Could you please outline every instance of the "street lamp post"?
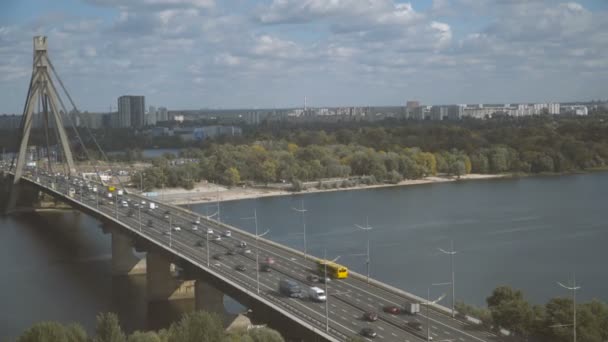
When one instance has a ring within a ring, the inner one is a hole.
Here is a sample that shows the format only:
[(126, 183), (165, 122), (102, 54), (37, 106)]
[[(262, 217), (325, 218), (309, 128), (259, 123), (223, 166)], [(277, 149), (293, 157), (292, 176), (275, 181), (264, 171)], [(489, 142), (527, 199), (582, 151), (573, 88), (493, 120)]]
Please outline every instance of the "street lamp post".
[(450, 255), (451, 259), (451, 274), (452, 278), (451, 282), (452, 288), (452, 307), (451, 314), (453, 319), (455, 316), (455, 281), (454, 260), (454, 256), (457, 252), (454, 250), (453, 241), (451, 241), (451, 247), (450, 251), (446, 251), (440, 248), (438, 248), (441, 252), (447, 255)]
[(303, 245), (304, 243), (303, 249), (304, 255), (304, 259), (307, 260), (307, 249), (306, 230), (306, 225), (305, 214), (307, 211), (304, 207), (303, 200), (302, 198), (301, 203), (301, 207), (300, 209), (296, 208), (291, 208), (294, 210), (301, 213), (302, 215), (303, 235)]
[(209, 240), (209, 228), (206, 228), (206, 246), (207, 262), (207, 266), (210, 267), (210, 257)]
[(143, 205), (139, 204), (138, 206), (139, 212), (139, 224), (140, 232), (142, 232), (142, 227), (141, 212), (141, 206)]
[(354, 225), (358, 228), (367, 232), (367, 256), (366, 260), (367, 276), (367, 283), (369, 283), (370, 275), (370, 265), (371, 261), (370, 256), (370, 239), (369, 232), (374, 228), (370, 226), (369, 225), (369, 221), (367, 216), (366, 221), (366, 226)]
[(573, 295), (573, 325), (572, 323), (573, 329), (573, 341), (575, 342), (577, 341), (577, 337), (576, 324), (577, 324), (576, 317), (576, 291), (580, 289), (581, 288), (580, 286), (576, 286), (576, 279), (574, 274), (573, 279), (573, 285), (571, 286), (567, 286), (559, 282), (557, 282), (559, 286), (560, 286), (568, 290), (572, 291)]
[(118, 211), (117, 200), (117, 196), (118, 195), (114, 194), (115, 210), (115, 216), (117, 220), (118, 218)]
[(245, 219), (253, 219), (255, 223), (255, 227), (256, 247), (256, 273), (257, 291), (258, 295), (260, 291), (259, 276), (259, 237), (263, 237), (264, 235), (268, 234), (270, 230), (266, 230), (264, 233), (260, 234), (258, 232), (257, 208), (254, 208), (254, 216), (252, 217), (242, 218)]
[[(325, 302), (326, 324), (326, 332), (329, 332), (329, 297), (328, 288), (327, 283), (328, 285), (327, 266), (327, 256), (326, 249), (324, 249), (324, 286), (326, 298)], [(333, 262), (337, 261), (340, 257), (340, 256), (335, 257), (332, 261)]]
[(169, 243), (169, 247), (172, 248), (172, 217), (170, 212), (169, 214)]
[[(430, 332), (430, 306), (435, 304), (442, 300), (445, 296), (445, 294), (443, 294), (439, 297), (433, 301), (430, 300), (430, 287), (428, 287), (427, 290), (427, 300), (426, 305), (427, 327), (427, 339), (426, 337), (427, 342), (431, 341)], [(433, 283), (435, 284), (431, 284), (431, 286), (435, 286), (448, 285), (451, 283)]]
[(140, 172), (140, 192), (143, 193), (143, 172)]

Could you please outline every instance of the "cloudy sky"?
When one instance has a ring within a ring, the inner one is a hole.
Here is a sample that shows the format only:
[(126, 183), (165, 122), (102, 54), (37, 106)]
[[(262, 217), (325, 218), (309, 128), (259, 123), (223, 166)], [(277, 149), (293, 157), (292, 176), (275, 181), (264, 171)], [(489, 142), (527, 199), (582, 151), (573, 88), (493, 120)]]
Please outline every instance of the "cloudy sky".
[(49, 55), (79, 107), (92, 111), (107, 111), (122, 94), (145, 94), (147, 105), (166, 106), (172, 109), (220, 107), (224, 108), (301, 106), (306, 95), (310, 106), (369, 105), (398, 105), (415, 98), (426, 104), (470, 103), (505, 103), (581, 100), (608, 98), (608, 0), (582, 0), (567, 2), (554, 0), (355, 0), (0, 0), (0, 113), (21, 113), (31, 71), (33, 35), (49, 36)]

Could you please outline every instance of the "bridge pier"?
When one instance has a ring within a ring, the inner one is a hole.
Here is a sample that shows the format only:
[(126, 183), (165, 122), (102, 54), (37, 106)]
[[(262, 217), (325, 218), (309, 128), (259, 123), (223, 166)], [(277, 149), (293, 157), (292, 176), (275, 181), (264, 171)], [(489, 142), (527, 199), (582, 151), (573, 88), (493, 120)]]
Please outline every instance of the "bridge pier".
[(142, 274), (146, 273), (146, 258), (139, 258), (133, 254), (133, 242), (129, 236), (116, 230), (111, 232), (112, 245), (112, 271), (113, 275), (129, 275)]
[(223, 317), (227, 314), (224, 306), (224, 293), (219, 290), (211, 284), (207, 282), (202, 279), (197, 279), (195, 282), (195, 310), (201, 310), (217, 314), (221, 317)]
[(170, 258), (161, 252), (154, 250), (147, 251), (146, 262), (147, 270), (146, 274), (147, 286), (147, 293), (148, 301), (161, 301), (177, 299), (190, 299), (194, 298), (195, 286), (195, 281), (189, 280), (185, 280), (175, 279)]

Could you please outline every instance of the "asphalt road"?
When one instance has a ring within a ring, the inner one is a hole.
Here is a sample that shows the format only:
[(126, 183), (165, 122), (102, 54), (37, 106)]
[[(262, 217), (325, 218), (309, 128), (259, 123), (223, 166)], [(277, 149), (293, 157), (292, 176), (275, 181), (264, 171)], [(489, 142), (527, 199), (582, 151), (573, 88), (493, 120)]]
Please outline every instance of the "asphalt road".
[[(132, 203), (141, 203), (142, 197), (127, 194), (117, 199), (104, 197), (104, 188), (96, 193), (80, 187), (62, 178), (55, 182), (55, 190), (67, 195), (70, 187), (77, 191), (73, 199), (113, 217), (137, 230), (150, 239), (167, 246), (223, 275), (238, 284), (293, 313), (319, 330), (325, 330), (325, 303), (314, 302), (309, 299), (298, 299), (288, 298), (278, 293), (278, 281), (286, 278), (298, 281), (305, 290), (312, 286), (324, 288), (324, 284), (312, 284), (306, 280), (307, 275), (316, 273), (316, 264), (302, 255), (269, 243), (263, 238), (257, 239), (260, 249), (256, 249), (256, 237), (234, 228), (230, 228), (197, 214), (155, 202), (159, 208), (150, 210), (134, 208)], [(432, 309), (427, 311), (425, 306), (421, 305), (422, 312), (415, 315), (394, 315), (382, 312), (385, 305), (401, 306), (414, 300), (353, 277), (340, 280), (333, 280), (327, 285), (330, 334), (342, 340), (359, 334), (362, 328), (371, 327), (377, 334), (376, 341), (423, 341), (427, 339), (427, 329), (433, 341), (473, 342), (494, 341), (498, 338), (489, 332), (470, 328), (468, 324), (453, 319), (444, 313)], [(268, 256), (275, 260), (271, 272), (259, 272), (259, 293), (256, 269), (256, 250), (261, 263)], [(41, 185), (50, 188), (54, 178), (39, 174), (31, 177), (35, 181), (37, 176)], [(368, 311), (378, 312), (379, 318), (376, 322), (364, 321), (363, 314)], [(410, 321), (420, 322), (422, 330), (416, 331), (406, 325)], [(251, 253), (244, 253), (242, 248), (237, 247), (241, 241), (246, 242)], [(122, 199), (131, 199), (128, 209), (120, 204)], [(209, 227), (215, 232), (208, 241), (206, 232)], [(236, 255), (230, 256), (225, 253), (230, 249), (237, 250)], [(201, 223), (195, 231), (193, 223), (199, 217)], [(246, 271), (235, 270), (237, 265), (245, 265)], [(229, 228), (233, 236), (221, 236)], [(170, 220), (164, 218), (165, 211), (170, 211)], [(221, 254), (221, 260), (216, 260), (212, 256)], [(221, 240), (213, 240), (214, 236), (220, 236)], [(173, 227), (180, 227), (182, 231), (176, 231)], [(153, 225), (147, 225), (150, 219)]]

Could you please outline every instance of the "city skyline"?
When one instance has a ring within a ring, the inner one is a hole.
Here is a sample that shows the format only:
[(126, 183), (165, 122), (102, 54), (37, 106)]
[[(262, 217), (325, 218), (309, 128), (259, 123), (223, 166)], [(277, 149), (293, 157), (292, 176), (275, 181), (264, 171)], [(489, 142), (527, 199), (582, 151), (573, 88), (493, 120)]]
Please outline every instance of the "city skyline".
[(4, 2), (1, 6), (0, 45), (0, 113), (21, 113), (31, 66), (31, 38), (39, 33), (49, 37), (49, 54), (82, 110), (105, 112), (123, 94), (133, 93), (145, 95), (153, 103), (172, 108), (290, 108), (302, 106), (306, 96), (310, 107), (404, 105), (407, 99), (417, 99), (424, 104), (474, 103), (543, 103), (593, 100), (607, 97), (601, 85), (608, 77), (608, 41), (602, 33), (608, 25), (601, 18), (607, 14), (608, 4), (602, 1), (557, 2), (553, 1), (481, 1), (457, 0), (400, 2), (391, 0), (296, 1), (218, 2), (211, 0), (142, 0), (127, 2), (112, 0), (63, 0), (50, 5), (28, 0)]

